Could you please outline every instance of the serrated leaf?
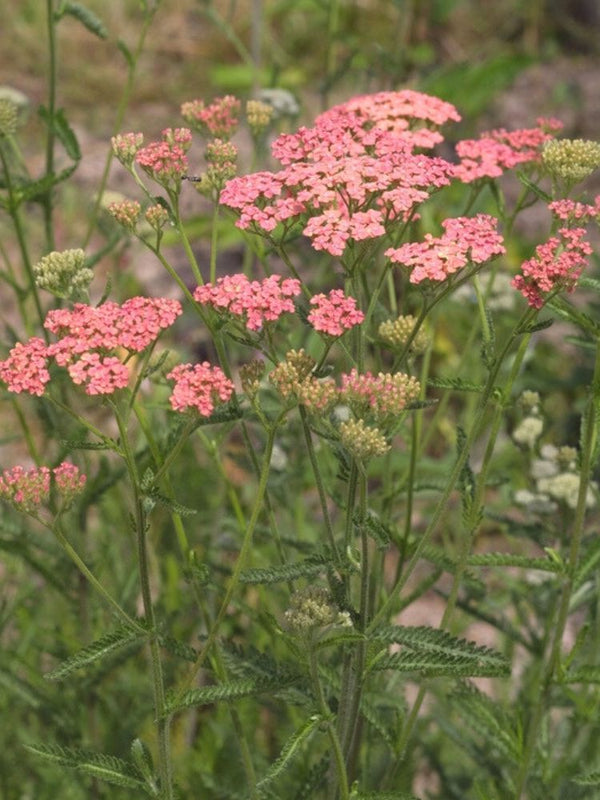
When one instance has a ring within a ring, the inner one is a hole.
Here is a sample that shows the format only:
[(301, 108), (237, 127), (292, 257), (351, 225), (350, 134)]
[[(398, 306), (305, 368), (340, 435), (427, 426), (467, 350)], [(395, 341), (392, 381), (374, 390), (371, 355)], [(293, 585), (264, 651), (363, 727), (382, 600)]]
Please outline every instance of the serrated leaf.
[(458, 391), (481, 393), (485, 387), (481, 384), (475, 384), (459, 378), (441, 377), (436, 378), (428, 378), (427, 382), (427, 386), (433, 388), (452, 389)]
[(116, 43), (117, 48), (123, 55), (126, 61), (129, 68), (133, 67), (133, 56), (131, 51), (123, 40), (118, 39)]
[(365, 641), (365, 635), (361, 633), (348, 630), (340, 629), (340, 631), (320, 640), (315, 646), (315, 649), (324, 649), (331, 646), (338, 646), (344, 644), (356, 644)]
[(552, 202), (552, 197), (540, 187), (532, 181), (529, 178), (525, 173), (518, 171), (517, 176), (520, 182), (531, 191), (547, 205)]
[(597, 768), (581, 774), (572, 778), (573, 782), (579, 785), (588, 786), (595, 786), (600, 785), (600, 768)]
[(353, 516), (353, 521), (359, 531), (363, 525), (367, 532), (375, 542), (378, 550), (384, 550), (388, 548), (392, 540), (392, 532), (389, 527), (383, 524), (375, 512), (370, 509), (368, 509), (365, 517), (363, 519), (357, 511)]
[(267, 692), (271, 694), (294, 683), (294, 679), (289, 674), (275, 679), (269, 678), (246, 678), (217, 685), (203, 687), (187, 691), (179, 698), (175, 698), (167, 701), (167, 714), (175, 713), (186, 708), (208, 705), (220, 702), (228, 702), (245, 697), (256, 696)]
[(523, 325), (518, 328), (518, 334), (528, 334), (538, 332), (546, 329), (550, 327), (554, 324), (554, 320), (550, 318), (545, 318), (547, 319), (540, 320), (527, 325)]
[(60, 441), (61, 446), (70, 451), (75, 450), (109, 450), (113, 449), (111, 444), (106, 441), (98, 442), (94, 442), (83, 440), (68, 440), (64, 439)]
[(403, 651), (385, 656), (378, 655), (370, 668), (378, 670), (390, 669), (403, 672), (424, 672), (430, 675), (448, 675), (468, 677), (497, 676), (506, 676), (510, 674), (510, 662), (499, 652), (464, 639), (460, 639), (442, 630), (425, 626), (408, 627), (396, 626), (385, 626), (371, 632), (371, 638), (389, 644), (399, 644), (403, 646)]
[(159, 635), (159, 644), (165, 649), (177, 656), (191, 663), (195, 662), (198, 656), (198, 652), (195, 648), (188, 644), (180, 641), (170, 636)]
[(74, 162), (78, 162), (81, 158), (81, 153), (77, 139), (65, 116), (63, 109), (56, 109), (51, 117), (46, 107), (40, 106), (39, 113), (42, 119), (50, 126), (57, 137), (64, 147), (67, 154)]
[(467, 559), (467, 564), (471, 566), (492, 567), (496, 566), (503, 567), (519, 567), (539, 570), (551, 572), (561, 572), (561, 565), (549, 558), (537, 557), (531, 557), (501, 553), (471, 554)]
[(594, 665), (584, 665), (574, 670), (569, 670), (563, 677), (561, 681), (563, 683), (569, 684), (578, 683), (587, 683), (600, 684), (600, 666)]
[(581, 276), (577, 282), (578, 287), (585, 289), (589, 289), (594, 291), (600, 293), (600, 280), (598, 279), (586, 276)]
[(292, 735), (284, 745), (277, 759), (270, 767), (262, 779), (255, 785), (258, 792), (264, 795), (265, 791), (270, 783), (278, 777), (288, 766), (296, 754), (312, 735), (321, 723), (323, 718), (319, 715), (315, 715), (306, 720)]
[(144, 640), (146, 636), (132, 628), (123, 626), (101, 637), (96, 641), (75, 653), (52, 670), (43, 676), (50, 680), (59, 680), (82, 668), (86, 667), (104, 657), (120, 650), (135, 642)]
[(271, 584), (292, 581), (302, 577), (312, 577), (325, 571), (327, 567), (333, 563), (331, 558), (323, 557), (313, 557), (302, 561), (279, 565), (267, 568), (254, 568), (242, 571), (240, 575), (240, 582), (248, 584)]
[(114, 756), (71, 748), (61, 747), (57, 745), (27, 744), (26, 749), (52, 763), (79, 771), (98, 779), (127, 788), (136, 789), (146, 789), (144, 783), (132, 775), (134, 767), (127, 762)]
[(82, 23), (87, 30), (102, 39), (108, 38), (108, 32), (103, 22), (90, 10), (81, 4), (76, 2), (70, 2), (68, 1), (61, 6), (61, 16), (68, 15), (73, 17)]
[(150, 751), (144, 742), (140, 738), (133, 739), (130, 749), (131, 756), (134, 765), (151, 790), (158, 791), (158, 786), (154, 772), (154, 767), (152, 757)]

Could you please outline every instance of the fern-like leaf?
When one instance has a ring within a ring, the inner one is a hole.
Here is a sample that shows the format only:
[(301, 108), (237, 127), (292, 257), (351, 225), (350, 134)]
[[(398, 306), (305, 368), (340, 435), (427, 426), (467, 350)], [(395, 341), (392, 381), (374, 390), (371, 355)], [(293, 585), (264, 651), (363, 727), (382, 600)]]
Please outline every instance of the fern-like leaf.
[(207, 705), (220, 702), (237, 700), (244, 697), (255, 696), (266, 693), (272, 694), (277, 691), (291, 685), (295, 680), (288, 675), (275, 679), (254, 679), (250, 678), (231, 681), (218, 685), (213, 685), (187, 691), (180, 698), (167, 701), (167, 713), (171, 714), (190, 707)]
[(484, 388), (482, 384), (477, 384), (469, 382), (459, 378), (443, 377), (439, 377), (437, 378), (429, 378), (427, 381), (427, 386), (433, 388), (449, 389), (457, 391), (467, 392), (482, 393)]
[(372, 665), (372, 669), (380, 670), (391, 669), (403, 672), (421, 672), (434, 676), (447, 675), (468, 677), (475, 676), (506, 676), (510, 674), (510, 662), (499, 652), (464, 639), (457, 638), (442, 630), (425, 626), (407, 627), (395, 626), (377, 628), (372, 634), (372, 638), (388, 644), (399, 644), (403, 646), (402, 652), (382, 656), (378, 655)]
[(302, 747), (311, 737), (323, 720), (320, 715), (315, 715), (308, 718), (292, 735), (285, 743), (277, 759), (273, 762), (264, 776), (256, 785), (257, 791), (264, 796), (265, 792), (273, 781), (289, 768), (291, 762)]
[(331, 559), (326, 557), (312, 557), (301, 561), (265, 568), (254, 568), (243, 571), (240, 576), (240, 582), (250, 584), (268, 584), (286, 582), (295, 580), (299, 578), (309, 578), (325, 571), (327, 567), (333, 563)]
[(587, 683), (600, 684), (600, 666), (594, 665), (584, 665), (576, 669), (569, 670), (561, 681), (568, 684), (579, 683)]
[(55, 745), (35, 744), (27, 744), (26, 749), (48, 761), (61, 766), (76, 770), (98, 779), (126, 788), (141, 790), (147, 790), (145, 784), (135, 776), (135, 768), (127, 762), (114, 756)]
[(468, 557), (466, 562), (470, 566), (493, 567), (519, 567), (557, 573), (561, 571), (561, 565), (548, 557), (531, 557), (501, 553), (485, 553), (483, 554), (475, 554)]
[(61, 6), (61, 16), (65, 15), (69, 15), (75, 18), (84, 25), (87, 30), (102, 39), (106, 39), (109, 34), (103, 22), (89, 9), (80, 3), (68, 1)]
[(584, 786), (600, 786), (600, 767), (581, 774), (573, 778), (574, 783)]
[(60, 680), (80, 669), (86, 667), (102, 658), (119, 650), (137, 641), (144, 641), (145, 635), (128, 626), (122, 626), (117, 629), (104, 635), (94, 642), (75, 653), (44, 676), (50, 680)]
[(504, 710), (494, 700), (470, 683), (466, 683), (453, 693), (450, 699), (452, 704), (459, 714), (461, 721), (457, 741), (466, 741), (465, 732), (465, 725), (476, 737), (478, 748), (488, 752), (494, 748), (501, 753), (503, 759), (508, 760), (513, 763), (518, 763), (521, 757), (522, 742), (518, 733), (516, 724), (512, 725)]

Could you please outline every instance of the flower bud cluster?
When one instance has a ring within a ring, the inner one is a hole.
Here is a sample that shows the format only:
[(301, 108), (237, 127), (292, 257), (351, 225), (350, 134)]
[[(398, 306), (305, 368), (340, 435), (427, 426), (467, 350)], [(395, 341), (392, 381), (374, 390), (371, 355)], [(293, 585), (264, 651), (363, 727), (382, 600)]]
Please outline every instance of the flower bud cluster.
[(139, 150), (143, 147), (144, 139), (143, 133), (129, 132), (124, 134), (119, 134), (111, 138), (112, 152), (121, 164), (127, 167), (132, 165)]
[(351, 622), (347, 612), (340, 612), (335, 604), (329, 591), (323, 587), (311, 586), (293, 594), (290, 599), (290, 605), (284, 614), (285, 627), (292, 633), (299, 635), (305, 635), (317, 629), (335, 625), (350, 626)]
[[(415, 317), (411, 315), (403, 315), (394, 320), (388, 320), (381, 323), (378, 329), (378, 335), (386, 344), (395, 349), (399, 349), (405, 346), (409, 339), (415, 327), (417, 321)], [(411, 343), (411, 351), (416, 354), (421, 354), (426, 350), (430, 338), (425, 329), (421, 327), (414, 338)]]
[(16, 466), (11, 469), (4, 470), (0, 475), (0, 498), (10, 503), (15, 509), (27, 513), (32, 513), (49, 500), (52, 480), (59, 495), (64, 504), (68, 504), (83, 490), (86, 480), (86, 476), (82, 474), (76, 466), (68, 462), (63, 462), (52, 470), (47, 467), (34, 467), (27, 469), (21, 466)]
[[(519, 504), (524, 505), (531, 511), (537, 513), (552, 513), (556, 511), (558, 503), (572, 510), (576, 509), (580, 487), (580, 477), (577, 472), (577, 452), (574, 448), (566, 446), (558, 448), (554, 445), (546, 444), (541, 449), (539, 459), (535, 459), (532, 464), (531, 475), (535, 482), (535, 491), (521, 490), (515, 493), (515, 499)], [(597, 483), (592, 482), (586, 492), (585, 504), (587, 508), (593, 508), (596, 504)]]
[(265, 363), (256, 359), (240, 367), (240, 378), (243, 392), (250, 398), (254, 398), (259, 391), (261, 382), (265, 372)]
[(11, 136), (15, 134), (18, 126), (18, 108), (16, 104), (9, 99), (5, 98), (0, 98), (0, 137)]
[(206, 174), (206, 182), (211, 189), (217, 193), (219, 193), (227, 182), (236, 175), (237, 169), (237, 156), (238, 152), (236, 146), (231, 142), (221, 139), (213, 139), (206, 145), (205, 156), (208, 166)]
[(71, 249), (59, 252), (55, 251), (43, 257), (33, 268), (36, 286), (46, 290), (63, 299), (80, 299), (87, 294), (88, 288), (93, 278), (93, 271), (85, 266), (85, 252), (81, 249)]
[(546, 141), (542, 153), (543, 163), (547, 171), (554, 177), (571, 186), (582, 181), (600, 167), (600, 142), (580, 139), (562, 139)]
[(107, 210), (119, 225), (120, 225), (126, 230), (130, 232), (134, 231), (141, 212), (141, 208), (140, 203), (134, 200), (124, 200), (110, 203)]
[(367, 461), (372, 458), (383, 455), (391, 448), (385, 437), (377, 427), (371, 427), (366, 425), (363, 419), (351, 419), (346, 422), (342, 422), (339, 427), (339, 434), (341, 443), (353, 457), (360, 461)]
[(202, 134), (222, 139), (229, 139), (238, 128), (241, 105), (240, 100), (231, 95), (227, 95), (216, 99), (208, 106), (200, 99), (183, 103), (181, 107), (181, 114), (188, 125)]
[(246, 104), (246, 118), (251, 132), (254, 137), (260, 136), (269, 126), (274, 116), (274, 109), (270, 104), (257, 100), (248, 100)]
[(544, 424), (540, 414), (540, 397), (537, 392), (527, 390), (522, 392), (519, 398), (518, 403), (523, 410), (525, 416), (513, 431), (512, 434), (513, 441), (517, 444), (529, 450), (533, 450), (537, 442), (543, 431)]

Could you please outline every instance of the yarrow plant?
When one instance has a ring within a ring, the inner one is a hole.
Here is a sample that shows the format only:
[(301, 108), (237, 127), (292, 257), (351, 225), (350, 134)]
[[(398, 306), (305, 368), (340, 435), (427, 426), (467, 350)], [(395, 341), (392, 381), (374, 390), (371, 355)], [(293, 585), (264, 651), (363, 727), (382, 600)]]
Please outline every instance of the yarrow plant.
[[(10, 547), (35, 569), (51, 554), (53, 567), (39, 567), (39, 581), (56, 591), (79, 585), (81, 594), (63, 593), (74, 610), (39, 663), (51, 681), (71, 681), (64, 701), (84, 706), (90, 736), (56, 712), (57, 745), (27, 739), (28, 754), (74, 771), (77, 800), (105, 778), (119, 797), (270, 797), (356, 800), (418, 797), (579, 797), (600, 783), (597, 705), (597, 544), (600, 395), (600, 327), (585, 303), (599, 288), (588, 229), (600, 219), (600, 199), (571, 193), (599, 162), (596, 143), (559, 139), (560, 123), (547, 119), (523, 130), (498, 129), (451, 146), (444, 131), (461, 117), (454, 105), (414, 89), (354, 97), (320, 114), (312, 125), (273, 137), (271, 170), (261, 163), (247, 173), (234, 138), (249, 136), (257, 161), (278, 118), (274, 104), (252, 99), (245, 106), (234, 96), (183, 103), (184, 127), (168, 127), (154, 143), (139, 133), (116, 134), (111, 150), (139, 194), (105, 203), (106, 249), (132, 239), (123, 261), (147, 248), (173, 281), (169, 296), (130, 295), (123, 268), (115, 277), (115, 301), (91, 280), (95, 258), (83, 249), (47, 250), (15, 286), (23, 333), (7, 326), (0, 375), (7, 407), (22, 430), (27, 465), (7, 464), (0, 476)], [(539, 365), (544, 341), (554, 348), (552, 377), (567, 382), (571, 367), (588, 382), (568, 399), (578, 417), (578, 435), (547, 416), (552, 384)], [(213, 204), (208, 263), (199, 258), (179, 201), (195, 187)], [(549, 230), (545, 240), (527, 244), (515, 240), (515, 219), (534, 202), (545, 204)], [(571, 360), (543, 332), (557, 319), (570, 327)], [(522, 194), (510, 205), (497, 178), (520, 180)], [(194, 164), (194, 135), (202, 135), (206, 168)], [(4, 110), (1, 145), (15, 132), (11, 115)], [(3, 181), (7, 209), (17, 203), (10, 180)], [(231, 258), (217, 259), (226, 229)], [(173, 256), (173, 241), (179, 242), (190, 269)], [(54, 563), (70, 579), (53, 581)]]

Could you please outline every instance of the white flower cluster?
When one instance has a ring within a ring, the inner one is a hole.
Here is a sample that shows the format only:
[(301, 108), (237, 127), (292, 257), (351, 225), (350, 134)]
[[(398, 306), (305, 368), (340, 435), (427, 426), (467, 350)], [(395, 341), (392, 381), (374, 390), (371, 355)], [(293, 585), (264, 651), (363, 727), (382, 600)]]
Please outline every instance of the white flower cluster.
[[(576, 471), (576, 451), (569, 447), (558, 448), (553, 445), (548, 444), (541, 447), (540, 458), (533, 461), (531, 471), (531, 475), (535, 483), (535, 491), (520, 490), (515, 493), (515, 501), (532, 512), (542, 514), (555, 512), (560, 504), (564, 505), (571, 509), (575, 509), (577, 504), (580, 485), (580, 478)], [(592, 483), (587, 489), (586, 498), (586, 507), (590, 508), (596, 505), (595, 493), (598, 487), (596, 483)]]

